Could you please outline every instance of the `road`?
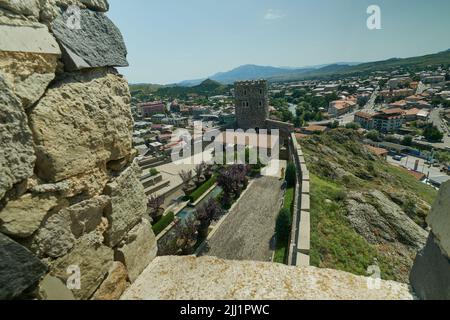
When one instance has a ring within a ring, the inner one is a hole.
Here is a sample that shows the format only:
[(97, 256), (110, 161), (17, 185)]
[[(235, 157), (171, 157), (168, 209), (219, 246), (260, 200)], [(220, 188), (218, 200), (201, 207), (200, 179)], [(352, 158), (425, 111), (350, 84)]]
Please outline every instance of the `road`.
[(440, 172), (440, 167), (436, 167), (430, 166), (425, 164), (425, 160), (423, 159), (411, 156), (405, 157), (400, 161), (398, 161), (394, 160), (391, 156), (388, 156), (388, 162), (394, 165), (399, 166), (413, 170), (415, 169), (415, 165), (416, 161), (419, 161), (419, 165), (417, 171), (421, 173), (423, 173), (431, 178), (445, 175), (445, 173)]
[(375, 103), (378, 96), (379, 91), (378, 87), (374, 92), (369, 100), (365, 106), (361, 109), (355, 110), (354, 112), (343, 115), (338, 121), (340, 122), (340, 126), (344, 126), (350, 123), (354, 122), (354, 118), (356, 113), (361, 112), (373, 113), (374, 112), (376, 108), (376, 104)]
[(202, 255), (219, 257), (223, 259), (232, 260), (271, 261), (274, 249), (274, 234), (276, 219), (282, 204), (283, 193), (282, 186), (282, 181), (274, 177), (263, 177), (256, 180), (249, 188), (236, 205), (231, 211), (226, 219), (209, 241), (207, 250)]
[(432, 110), (431, 109), (430, 117), (429, 121), (435, 125), (444, 135), (443, 142), (438, 143), (418, 142), (426, 145), (430, 145), (435, 148), (443, 149), (450, 148), (450, 131), (448, 127), (445, 123), (441, 115), (441, 113), (445, 109), (441, 108), (436, 108)]

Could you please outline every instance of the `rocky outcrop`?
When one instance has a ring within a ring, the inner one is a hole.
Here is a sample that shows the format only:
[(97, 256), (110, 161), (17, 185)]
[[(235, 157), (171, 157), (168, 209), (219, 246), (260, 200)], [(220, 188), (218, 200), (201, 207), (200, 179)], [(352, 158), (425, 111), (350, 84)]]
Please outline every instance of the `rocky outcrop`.
[[(66, 70), (72, 71), (95, 67), (114, 66), (124, 67), (129, 65), (126, 59), (127, 51), (121, 33), (105, 14), (88, 10), (81, 10), (80, 15), (80, 28), (75, 29), (66, 23), (72, 13), (66, 13), (59, 17), (53, 22), (52, 29), (63, 49), (63, 59)], [(95, 1), (84, 1), (91, 3)]]
[(418, 297), (422, 299), (433, 300), (450, 300), (450, 258), (449, 253), (450, 235), (449, 231), (450, 215), (450, 181), (442, 186), (438, 197), (428, 218), (428, 221), (432, 229), (425, 247), (418, 254), (411, 272), (410, 281)]
[[(109, 8), (107, 0), (0, 0), (0, 120), (0, 227), (0, 298), (18, 298), (27, 292), (29, 298), (46, 299), (91, 299), (96, 292), (95, 299), (118, 299), (128, 284), (128, 270), (118, 259), (126, 263), (134, 280), (155, 256), (156, 247), (154, 234), (149, 225), (143, 222), (147, 202), (143, 187), (139, 180), (141, 172), (133, 160), (136, 154), (132, 149), (132, 121), (128, 83), (113, 67), (128, 65), (126, 58), (127, 52), (120, 32), (104, 14)], [(80, 12), (82, 29), (69, 29), (68, 18), (76, 20)], [(77, 283), (77, 276), (80, 288), (67, 285)], [(5, 236), (20, 241), (21, 246)]]
[(411, 220), (401, 208), (380, 191), (375, 190), (365, 193), (351, 192), (346, 200), (347, 204), (347, 216), (348, 220), (353, 227), (371, 243), (375, 244), (381, 241), (391, 242), (398, 241), (415, 249), (419, 249), (425, 244), (427, 236), (427, 232)]
[(251, 262), (225, 261), (210, 257), (197, 258), (193, 257), (158, 257), (152, 262), (138, 279), (125, 293), (121, 299), (126, 300), (268, 300), (391, 300), (410, 300), (415, 298), (407, 285), (382, 280), (379, 287), (371, 287), (371, 279), (366, 278), (339, 271), (309, 267), (290, 267), (279, 264)]
[(11, 299), (20, 296), (23, 292), (37, 284), (41, 278), (47, 272), (47, 266), (40, 261), (35, 257), (26, 249), (9, 238), (0, 233), (0, 300)]

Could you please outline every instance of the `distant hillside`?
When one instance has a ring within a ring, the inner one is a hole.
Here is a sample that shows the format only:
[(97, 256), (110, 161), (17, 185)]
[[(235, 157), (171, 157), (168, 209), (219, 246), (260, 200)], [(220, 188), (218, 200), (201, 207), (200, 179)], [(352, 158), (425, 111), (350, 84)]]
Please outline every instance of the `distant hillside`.
[(143, 101), (147, 100), (150, 95), (155, 93), (158, 89), (162, 87), (161, 85), (151, 84), (129, 84), (130, 90), (132, 97), (138, 101)]
[(437, 194), (434, 189), (418, 181), (404, 169), (390, 165), (384, 160), (375, 156), (362, 143), (363, 137), (353, 130), (337, 129), (327, 133), (306, 138), (299, 141), (306, 156), (306, 161), (311, 173), (311, 262), (314, 266), (341, 270), (365, 276), (369, 266), (379, 263), (382, 278), (406, 283), (416, 254), (421, 249), (427, 238), (426, 224), (425, 219)]
[(441, 65), (450, 66), (450, 50), (439, 53), (417, 57), (407, 58), (395, 58), (387, 60), (360, 64), (355, 66), (345, 65), (330, 65), (319, 69), (306, 72), (297, 72), (271, 77), (268, 79), (273, 82), (284, 81), (293, 81), (320, 78), (329, 78), (345, 76), (355, 76), (365, 74), (369, 72), (384, 71), (391, 71), (400, 68), (409, 68), (413, 70), (418, 70), (428, 66), (432, 66)]
[(195, 94), (199, 96), (209, 97), (228, 93), (230, 89), (230, 87), (213, 80), (207, 79), (198, 85), (190, 87), (175, 86), (169, 87), (164, 87), (160, 88), (156, 91), (156, 95), (174, 98), (184, 98), (189, 95)]

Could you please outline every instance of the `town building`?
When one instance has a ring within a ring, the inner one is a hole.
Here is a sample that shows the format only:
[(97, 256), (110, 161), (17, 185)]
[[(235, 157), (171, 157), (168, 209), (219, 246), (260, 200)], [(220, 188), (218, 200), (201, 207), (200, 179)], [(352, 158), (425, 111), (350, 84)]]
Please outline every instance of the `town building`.
[(361, 111), (356, 113), (354, 118), (354, 122), (358, 123), (363, 128), (367, 130), (372, 130), (373, 128), (374, 122), (372, 116), (373, 118), (373, 114), (371, 114), (364, 112)]
[(356, 106), (356, 102), (353, 100), (338, 100), (330, 102), (328, 112), (331, 116), (336, 117), (338, 117), (350, 112), (352, 112)]
[(143, 118), (149, 118), (157, 114), (162, 114), (166, 112), (166, 106), (163, 102), (159, 101), (155, 102), (149, 102), (138, 104), (138, 109), (140, 113)]
[(389, 110), (385, 110), (382, 112), (378, 113), (373, 116), (373, 128), (378, 131), (385, 133), (394, 132), (401, 128), (403, 124), (404, 120), (404, 112), (399, 109), (393, 109)]

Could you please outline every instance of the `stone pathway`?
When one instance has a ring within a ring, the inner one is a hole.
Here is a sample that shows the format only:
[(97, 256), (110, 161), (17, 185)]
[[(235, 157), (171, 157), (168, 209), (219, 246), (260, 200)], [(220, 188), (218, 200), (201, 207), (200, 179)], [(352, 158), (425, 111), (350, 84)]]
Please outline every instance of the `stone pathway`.
[(234, 260), (271, 261), (274, 247), (274, 234), (276, 218), (281, 207), (283, 194), (282, 183), (279, 178), (271, 177), (261, 177), (254, 182), (231, 211), (226, 219), (209, 242), (208, 247), (202, 255), (215, 256), (223, 259)]

